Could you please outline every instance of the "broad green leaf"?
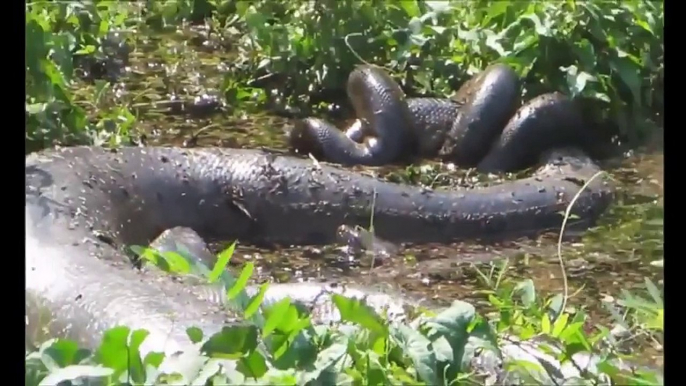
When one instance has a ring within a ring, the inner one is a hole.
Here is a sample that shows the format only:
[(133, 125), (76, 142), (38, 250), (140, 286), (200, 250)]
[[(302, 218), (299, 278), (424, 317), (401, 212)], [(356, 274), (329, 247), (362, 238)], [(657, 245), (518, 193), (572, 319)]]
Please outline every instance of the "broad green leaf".
[(198, 343), (202, 341), (204, 336), (203, 332), (200, 328), (194, 327), (190, 327), (186, 329), (186, 332), (190, 340), (194, 343)]
[(79, 349), (77, 343), (73, 341), (61, 339), (56, 339), (48, 346), (42, 349), (42, 353), (50, 356), (54, 361), (57, 366), (62, 367), (79, 364), (83, 359), (87, 358), (90, 354), (89, 350)]
[(101, 343), (96, 353), (98, 363), (113, 369), (118, 372), (125, 371), (128, 366), (128, 340), (131, 330), (125, 326), (120, 326), (109, 329), (105, 332)]
[(345, 356), (348, 348), (347, 342), (344, 341), (340, 342), (336, 342), (331, 345), (320, 352), (318, 355), (312, 370), (301, 373), (300, 378), (298, 383), (303, 385), (318, 379), (322, 373), (331, 369)]
[(165, 354), (160, 352), (150, 352), (145, 357), (143, 362), (146, 367), (150, 366), (154, 368), (158, 368), (163, 361), (165, 357)]
[(467, 328), (475, 318), (476, 314), (474, 306), (466, 302), (460, 301), (454, 301), (451, 306), (434, 317), (426, 321), (425, 325), (438, 333), (446, 335), (462, 335), (467, 333)]
[(495, 307), (500, 308), (504, 306), (505, 304), (503, 301), (494, 295), (490, 294), (488, 297), (489, 302), (495, 306)]
[(141, 383), (145, 382), (146, 378), (145, 369), (142, 358), (140, 356), (140, 347), (150, 333), (144, 329), (139, 329), (132, 332), (129, 337), (128, 344), (128, 368), (127, 366), (129, 376), (134, 382)]
[(402, 1), (401, 0), (400, 5), (409, 17), (415, 17), (419, 16), (420, 11), (418, 6), (417, 1), (413, 0), (409, 1)]
[(582, 344), (584, 351), (590, 351), (591, 347), (590, 343), (586, 337), (586, 335), (583, 329), (586, 322), (580, 321), (582, 322), (573, 322), (568, 325), (567, 328), (562, 331), (559, 336), (559, 339), (568, 345), (571, 344)]
[(373, 332), (385, 335), (387, 334), (387, 328), (380, 316), (369, 306), (358, 299), (348, 298), (338, 294), (332, 295), (332, 300), (340, 312), (341, 320), (357, 324), (368, 329)]
[(492, 1), (488, 7), (487, 12), (483, 21), (482, 20), (482, 25), (486, 25), (493, 19), (500, 16), (506, 12), (511, 7), (512, 3), (510, 0), (504, 0), (500, 1)]
[[(424, 322), (423, 326), (427, 328), (428, 333), (427, 337), (433, 341), (435, 348), (438, 339), (444, 338), (449, 345), (453, 356), (450, 360), (451, 364), (449, 369), (450, 375), (445, 375), (449, 377), (457, 375), (464, 365), (471, 358), (466, 358), (465, 354), (470, 335), (470, 328), (476, 316), (475, 309), (471, 304), (460, 301), (454, 301), (451, 307)], [(436, 348), (443, 353), (448, 351), (444, 348)]]
[[(291, 306), (291, 299), (287, 297), (265, 308), (265, 317), (266, 321), (262, 333), (263, 338), (268, 337), (276, 328), (280, 328), (282, 323), (288, 312)], [(297, 317), (297, 311), (293, 309), (293, 316)], [(281, 328), (282, 331), (287, 332), (289, 330)], [(283, 324), (289, 325), (289, 323), (285, 323)]]
[(392, 336), (398, 343), (403, 351), (403, 353), (411, 359), (419, 377), (422, 381), (429, 385), (436, 385), (440, 383), (437, 377), (437, 362), (436, 357), (432, 349), (431, 341), (419, 332), (405, 325), (401, 325), (396, 328), (391, 329)]
[(378, 385), (387, 383), (391, 380), (389, 380), (385, 370), (385, 366), (381, 364), (379, 355), (372, 351), (368, 351), (364, 354), (366, 365), (366, 378), (370, 384), (376, 384)]
[(237, 326), (225, 327), (219, 332), (210, 337), (202, 346), (201, 351), (207, 355), (213, 358), (238, 359), (251, 352), (257, 347), (258, 328), (252, 325)]
[(249, 355), (240, 359), (237, 365), (237, 370), (247, 377), (257, 380), (263, 376), (268, 370), (267, 366), (266, 361), (263, 355), (256, 351), (252, 351)]

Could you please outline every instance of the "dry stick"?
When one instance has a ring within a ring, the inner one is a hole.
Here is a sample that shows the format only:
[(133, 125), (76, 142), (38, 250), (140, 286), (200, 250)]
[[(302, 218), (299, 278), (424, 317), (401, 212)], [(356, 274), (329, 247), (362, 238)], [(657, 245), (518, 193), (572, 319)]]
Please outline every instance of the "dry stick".
[[(372, 205), (371, 209), (370, 222), (369, 232), (371, 233), (372, 237), (374, 237), (375, 230), (374, 229), (374, 214), (376, 205), (376, 201), (377, 193), (376, 187), (374, 187), (373, 192)], [(375, 265), (376, 257), (377, 256), (372, 256), (371, 266), (369, 271), (369, 275), (371, 275), (371, 273)]]
[(344, 37), (344, 42), (347, 47), (356, 58), (361, 62), (366, 65), (384, 69), (387, 71), (391, 72), (391, 69), (390, 69), (386, 67), (370, 63), (365, 60), (354, 50), (350, 44), (348, 39), (351, 37), (361, 37), (365, 36), (361, 33), (350, 33)]
[(361, 33), (350, 33), (344, 37), (344, 42), (353, 55), (361, 62), (365, 64), (370, 65), (370, 63), (366, 62), (352, 47), (349, 43), (348, 39), (351, 37), (361, 37), (365, 36)]
[(589, 185), (593, 180), (604, 173), (602, 170), (597, 172), (583, 185), (570, 202), (566, 209), (557, 244), (557, 255), (562, 274), (564, 295), (562, 305), (553, 323), (557, 321), (566, 307), (568, 296), (568, 285), (566, 272), (561, 250), (562, 246), (562, 239), (566, 227), (567, 221), (570, 216), (572, 208), (581, 194)]

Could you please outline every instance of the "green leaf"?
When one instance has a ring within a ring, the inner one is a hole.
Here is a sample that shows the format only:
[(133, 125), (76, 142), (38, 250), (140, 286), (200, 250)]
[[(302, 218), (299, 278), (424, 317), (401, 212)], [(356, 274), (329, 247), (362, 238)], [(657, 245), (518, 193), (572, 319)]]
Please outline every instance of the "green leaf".
[(587, 351), (591, 351), (591, 346), (586, 337), (583, 328), (585, 324), (584, 321), (570, 323), (559, 335), (559, 339), (567, 344), (578, 344), (582, 345), (583, 349)]
[(486, 25), (493, 19), (507, 12), (507, 11), (511, 6), (511, 1), (507, 0), (503, 0), (501, 1), (494, 1), (489, 4), (484, 20), (482, 20), (482, 25)]
[(392, 335), (401, 347), (403, 354), (407, 356), (411, 359), (419, 377), (422, 381), (429, 385), (435, 385), (440, 384), (437, 377), (437, 359), (435, 354), (432, 349), (432, 345), (430, 340), (417, 331), (405, 325), (400, 325), (396, 328), (391, 329)]
[(263, 376), (268, 370), (264, 356), (256, 351), (252, 351), (249, 355), (240, 359), (237, 365), (237, 370), (247, 377), (250, 377), (257, 380)]
[(259, 292), (251, 298), (250, 302), (244, 312), (244, 316), (249, 319), (258, 311), (262, 302), (267, 289), (269, 284), (264, 282), (260, 287)]
[(445, 335), (466, 334), (468, 326), (472, 323), (476, 315), (474, 306), (466, 302), (460, 301), (454, 301), (451, 306), (434, 317), (426, 321), (425, 325), (435, 331), (433, 332)]
[(332, 295), (332, 300), (340, 312), (341, 320), (357, 324), (379, 334), (386, 335), (387, 333), (387, 328), (380, 316), (372, 308), (362, 301), (358, 299), (348, 298), (338, 294)]
[(48, 346), (41, 350), (43, 354), (49, 355), (58, 367), (65, 367), (72, 365), (79, 364), (83, 359), (87, 358), (90, 354), (89, 350), (79, 349), (77, 343), (73, 341), (61, 339), (56, 339)]
[(496, 296), (492, 294), (489, 294), (488, 297), (489, 302), (495, 307), (498, 308), (502, 308), (505, 304), (501, 299)]
[(145, 383), (146, 375), (145, 367), (143, 361), (140, 355), (140, 347), (149, 334), (149, 332), (143, 329), (139, 329), (134, 331), (130, 334), (127, 353), (128, 361), (128, 373), (132, 380), (138, 383)]
[[(296, 321), (289, 321), (282, 323), (288, 314), (288, 312), (291, 307), (291, 301), (289, 297), (287, 297), (265, 308), (264, 312), (266, 321), (262, 333), (263, 338), (265, 338), (271, 334), (276, 328), (280, 328), (283, 332), (290, 332), (281, 326), (283, 324), (287, 326), (291, 325)], [(293, 306), (293, 313), (289, 316), (297, 319), (297, 311)]]
[(110, 376), (114, 374), (114, 369), (99, 366), (81, 365), (72, 365), (72, 366), (61, 368), (51, 373), (40, 382), (39, 386), (54, 386), (66, 381), (73, 381), (82, 378), (101, 378)]
[(186, 332), (190, 340), (194, 343), (198, 343), (202, 341), (204, 336), (203, 332), (200, 328), (196, 327), (190, 327), (186, 329)]
[(150, 366), (154, 368), (159, 368), (165, 357), (165, 354), (161, 352), (151, 352), (146, 355), (146, 356), (143, 362), (146, 367)]
[(141, 259), (149, 262), (155, 266), (160, 266), (158, 260), (162, 259), (160, 255), (156, 250), (152, 248), (145, 247), (136, 245), (132, 245), (128, 247), (132, 252)]
[[(233, 299), (241, 293), (246, 286), (249, 279), (252, 275), (254, 268), (254, 263), (248, 261), (242, 270), (240, 275), (232, 287), (228, 290), (227, 295), (227, 299)], [(242, 305), (247, 308), (247, 303), (246, 305)]]
[(543, 314), (541, 317), (541, 332), (545, 334), (550, 334), (551, 330), (551, 325), (550, 320), (547, 314)]
[(322, 373), (332, 368), (345, 356), (348, 349), (347, 341), (343, 340), (334, 343), (318, 353), (318, 355), (312, 370), (303, 372), (299, 380), (298, 384), (304, 385), (319, 378)]
[(107, 367), (109, 367), (118, 371), (125, 371), (128, 366), (128, 338), (131, 330), (125, 326), (119, 326), (110, 329), (105, 332), (101, 344), (96, 352), (96, 356), (99, 363)]
[(606, 360), (602, 361), (597, 364), (597, 368), (600, 372), (611, 376), (612, 377), (616, 376), (620, 371), (617, 367)]
[(238, 359), (251, 352), (257, 347), (258, 341), (258, 330), (256, 326), (250, 325), (243, 326), (235, 325), (237, 326), (225, 327), (219, 332), (210, 337), (202, 346), (201, 351), (207, 355), (214, 358)]
[(191, 265), (189, 261), (185, 257), (179, 253), (174, 251), (165, 251), (160, 254), (164, 259), (167, 263), (172, 273), (185, 274), (191, 273)]
[[(474, 306), (468, 303), (460, 301), (455, 301), (451, 306), (434, 317), (427, 320), (422, 326), (427, 327), (428, 338), (434, 341), (434, 350), (440, 350), (442, 354), (450, 351), (436, 346), (448, 343), (453, 356), (450, 360), (451, 364), (449, 370), (450, 374), (445, 376), (449, 377), (457, 375), (464, 365), (470, 358), (465, 357), (467, 343), (470, 337), (470, 328), (476, 317)], [(439, 343), (442, 338), (445, 342)], [(440, 358), (444, 360), (447, 358)]]
[(230, 260), (234, 253), (236, 245), (236, 241), (218, 255), (217, 261), (208, 277), (210, 283), (214, 283), (219, 279), (226, 268)]
[(402, 1), (401, 0), (400, 5), (409, 17), (415, 17), (419, 16), (420, 10), (418, 5), (416, 1), (412, 0), (414, 1)]
[[(564, 330), (567, 326), (568, 318), (569, 318), (569, 314), (565, 313), (555, 320), (555, 321), (553, 325), (552, 334), (553, 337), (559, 337), (560, 335)], [(546, 318), (547, 320), (547, 315)]]

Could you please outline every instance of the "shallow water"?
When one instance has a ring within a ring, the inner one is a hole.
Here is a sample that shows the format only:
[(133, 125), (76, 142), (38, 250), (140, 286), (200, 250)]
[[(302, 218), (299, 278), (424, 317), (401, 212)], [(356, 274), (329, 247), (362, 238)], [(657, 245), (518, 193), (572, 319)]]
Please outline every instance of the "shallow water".
[[(127, 72), (117, 85), (104, 95), (103, 103), (127, 104), (138, 117), (138, 129), (144, 133), (145, 143), (152, 145), (245, 147), (252, 148), (285, 149), (283, 130), (290, 124), (288, 119), (275, 116), (248, 103), (239, 106), (219, 105), (215, 113), (202, 116), (179, 112), (172, 100), (189, 101), (204, 95), (220, 95), (220, 87), (231, 80), (233, 54), (225, 52), (223, 44), (203, 44), (202, 32), (186, 30), (162, 37), (138, 33)], [(485, 288), (478, 271), (487, 274), (506, 259), (508, 263), (507, 277), (533, 279), (537, 289), (558, 293), (562, 291), (562, 272), (557, 253), (557, 238), (543, 237), (536, 240), (517, 240), (498, 245), (464, 243), (447, 245), (403, 246), (399, 253), (376, 267), (371, 267), (372, 259), (350, 261), (332, 246), (323, 248), (307, 247), (265, 251), (240, 244), (231, 263), (236, 264), (250, 260), (259, 266), (256, 281), (337, 280), (377, 286), (382, 283), (413, 295), (447, 303), (455, 299), (467, 299), (486, 306), (485, 297), (476, 292)], [(644, 289), (644, 276), (661, 285), (663, 278), (662, 269), (649, 264), (662, 258), (663, 168), (660, 137), (654, 146), (608, 162), (605, 166), (620, 187), (620, 194), (616, 204), (603, 218), (598, 227), (563, 245), (562, 256), (569, 281), (570, 305), (587, 308), (598, 322), (608, 316), (600, 302), (618, 297), (620, 289)], [(409, 179), (405, 168), (359, 168), (365, 172), (384, 176), (392, 180), (448, 186), (475, 184), (483, 178), (428, 161), (420, 161), (431, 170), (415, 167), (420, 176)], [(87, 95), (95, 86), (81, 83), (78, 92)], [(662, 357), (657, 349), (648, 356)], [(228, 93), (237, 91), (228, 86)], [(257, 93), (246, 98), (258, 98)]]

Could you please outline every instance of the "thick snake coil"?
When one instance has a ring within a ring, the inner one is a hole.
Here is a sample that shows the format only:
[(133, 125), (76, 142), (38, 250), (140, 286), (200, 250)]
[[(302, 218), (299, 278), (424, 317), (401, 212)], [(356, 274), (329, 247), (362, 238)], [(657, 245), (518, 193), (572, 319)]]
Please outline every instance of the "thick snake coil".
[[(554, 117), (560, 130), (572, 124), (575, 116), (568, 111), (569, 101), (555, 93), (525, 105), (509, 123), (487, 155), (480, 146), (464, 144), (489, 143), (486, 137), (497, 136), (493, 123), (504, 118), (484, 113), (478, 106), (500, 102), (483, 87), (458, 111), (451, 102), (424, 100), (401, 102), (391, 84), (377, 70), (361, 70), (354, 75), (373, 81), (378, 93), (365, 93), (366, 86), (352, 91), (366, 96), (360, 109), (367, 109), (365, 130), (376, 130), (377, 145), (360, 146), (332, 131), (314, 131), (341, 156), (338, 162), (357, 160), (385, 163), (397, 159), (407, 142), (399, 132), (417, 135), (418, 128), (408, 123), (444, 121), (443, 131), (432, 131), (437, 142), (419, 134), (421, 149), (442, 151), (480, 160), (480, 165), (516, 167), (541, 156), (541, 167), (532, 177), (479, 189), (436, 190), (390, 183), (334, 166), (255, 150), (158, 148), (152, 147), (111, 150), (95, 147), (77, 147), (33, 153), (26, 158), (26, 296), (27, 338), (31, 343), (49, 337), (72, 337), (90, 349), (96, 347), (105, 329), (122, 324), (151, 332), (142, 349), (171, 352), (190, 346), (184, 329), (195, 325), (211, 333), (226, 323), (241, 323), (209, 297), (206, 289), (173, 280), (153, 270), (135, 271), (122, 249), (129, 245), (146, 245), (166, 230), (178, 227), (190, 228), (207, 241), (238, 239), (240, 243), (273, 244), (317, 244), (334, 242), (340, 225), (367, 226), (373, 211), (375, 230), (381, 238), (395, 242), (444, 242), (463, 239), (504, 238), (535, 234), (560, 227), (563, 211), (598, 167), (579, 150), (554, 150), (542, 155), (533, 153), (565, 138), (539, 133), (537, 122)], [(573, 223), (582, 227), (593, 223), (609, 204), (614, 191), (604, 180), (598, 178), (577, 196)], [(316, 284), (289, 284), (273, 289), (274, 297), (290, 295), (310, 304), (322, 290), (343, 291)], [(444, 103), (447, 119), (439, 119), (418, 106)], [(479, 81), (483, 85), (509, 75), (501, 66)], [(376, 297), (379, 305), (401, 304), (405, 301), (386, 295)], [(495, 81), (492, 89), (511, 89)], [(489, 110), (506, 112), (511, 104)], [(322, 310), (323, 321), (333, 314)], [(350, 290), (359, 297), (368, 292)], [(463, 138), (452, 143), (446, 138)]]
[(382, 69), (371, 66), (360, 66), (349, 76), (348, 94), (359, 119), (345, 133), (321, 119), (309, 118), (298, 122), (289, 134), (290, 145), (299, 153), (311, 153), (318, 159), (348, 165), (383, 165), (405, 159), (412, 155), (433, 156), (467, 167), (477, 166), (478, 170), (491, 172), (519, 170), (534, 165), (543, 152), (558, 147), (582, 146), (592, 137), (574, 101), (559, 93), (542, 94), (520, 107), (520, 94), (519, 79), (509, 66), (497, 64), (489, 67), (462, 86), (453, 99), (419, 98), (406, 98), (398, 84)]

